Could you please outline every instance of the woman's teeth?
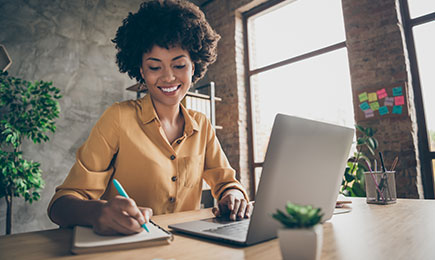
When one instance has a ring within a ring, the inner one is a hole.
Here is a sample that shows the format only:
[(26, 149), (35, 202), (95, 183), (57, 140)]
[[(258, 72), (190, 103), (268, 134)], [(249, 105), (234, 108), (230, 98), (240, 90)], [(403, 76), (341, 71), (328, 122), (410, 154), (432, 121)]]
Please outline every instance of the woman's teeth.
[(173, 86), (175, 87), (167, 88), (162, 88), (160, 89), (164, 92), (171, 92), (175, 91), (178, 87), (179, 86)]

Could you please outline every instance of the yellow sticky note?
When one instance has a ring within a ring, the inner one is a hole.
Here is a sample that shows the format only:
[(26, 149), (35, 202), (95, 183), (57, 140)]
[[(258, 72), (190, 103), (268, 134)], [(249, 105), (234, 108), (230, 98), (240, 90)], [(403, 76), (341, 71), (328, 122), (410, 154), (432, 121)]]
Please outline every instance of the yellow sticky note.
[(376, 92), (371, 92), (373, 93), (368, 93), (368, 101), (371, 102), (375, 101), (377, 100), (377, 96)]
[(369, 104), (371, 109), (374, 111), (378, 110), (379, 108), (380, 107), (378, 102), (374, 102)]

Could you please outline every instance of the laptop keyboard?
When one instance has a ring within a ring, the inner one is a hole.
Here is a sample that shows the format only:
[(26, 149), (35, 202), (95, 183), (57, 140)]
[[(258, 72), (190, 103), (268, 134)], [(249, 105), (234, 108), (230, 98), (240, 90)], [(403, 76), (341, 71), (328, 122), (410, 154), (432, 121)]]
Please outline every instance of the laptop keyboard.
[(242, 221), (240, 222), (236, 222), (229, 224), (220, 226), (216, 228), (214, 228), (203, 230), (206, 232), (208, 232), (222, 235), (229, 236), (246, 237), (248, 230), (249, 225), (249, 221)]

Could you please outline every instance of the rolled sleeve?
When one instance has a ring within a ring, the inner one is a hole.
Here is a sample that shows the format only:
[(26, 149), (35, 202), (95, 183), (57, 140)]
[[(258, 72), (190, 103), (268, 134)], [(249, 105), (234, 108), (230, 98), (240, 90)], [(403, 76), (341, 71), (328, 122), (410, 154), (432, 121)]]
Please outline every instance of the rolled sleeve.
[(206, 149), (205, 164), (205, 170), (203, 174), (204, 179), (210, 187), (214, 198), (219, 200), (222, 195), (222, 193), (229, 189), (236, 189), (240, 190), (243, 194), (246, 200), (249, 201), (249, 198), (244, 188), (241, 184), (236, 178), (235, 170), (231, 167), (228, 160), (223, 151), (214, 131), (211, 126), (208, 129), (208, 141)]
[(49, 215), (52, 206), (56, 200), (63, 196), (70, 195), (84, 200), (99, 199), (104, 193), (111, 177), (115, 169), (111, 163), (117, 151), (118, 143), (118, 136), (117, 129), (119, 122), (119, 110), (116, 104), (106, 110), (102, 116), (93, 128), (87, 140), (79, 149), (76, 154), (76, 160), (64, 182), (60, 186), (56, 187), (56, 191), (48, 206), (48, 211)]

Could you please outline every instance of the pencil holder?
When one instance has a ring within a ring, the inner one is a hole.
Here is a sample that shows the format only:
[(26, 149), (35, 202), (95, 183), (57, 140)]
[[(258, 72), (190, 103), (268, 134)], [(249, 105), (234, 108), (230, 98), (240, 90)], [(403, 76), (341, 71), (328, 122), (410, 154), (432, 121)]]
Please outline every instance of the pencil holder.
[(391, 171), (383, 172), (375, 171), (377, 172), (364, 172), (365, 177), (366, 189), (366, 202), (370, 204), (391, 204), (396, 203), (397, 196), (396, 194), (395, 171)]

